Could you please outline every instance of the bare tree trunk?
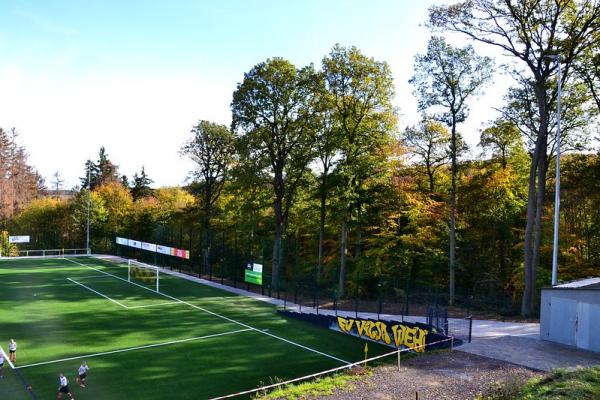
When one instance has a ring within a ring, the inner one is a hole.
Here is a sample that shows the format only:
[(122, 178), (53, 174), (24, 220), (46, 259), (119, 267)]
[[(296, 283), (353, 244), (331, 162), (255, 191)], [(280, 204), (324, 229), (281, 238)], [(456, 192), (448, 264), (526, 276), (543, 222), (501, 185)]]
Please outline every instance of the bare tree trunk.
[(527, 316), (531, 314), (533, 310), (532, 304), (533, 300), (532, 295), (534, 282), (532, 281), (533, 255), (532, 248), (533, 230), (535, 223), (535, 218), (536, 212), (535, 208), (536, 202), (536, 172), (538, 167), (540, 155), (539, 144), (538, 139), (530, 168), (528, 190), (527, 220), (524, 237), (524, 282), (525, 286), (522, 300), (521, 311), (521, 316)]
[[(545, 162), (546, 158), (543, 153), (540, 158), (540, 162), (538, 166), (537, 186), (536, 209), (536, 214), (534, 230), (534, 244), (532, 261), (531, 274), (532, 287), (531, 288), (531, 302), (529, 311), (531, 316), (534, 313), (536, 292), (536, 281), (537, 269), (539, 265), (541, 237), (541, 230), (545, 185), (545, 179), (546, 173)], [(545, 144), (542, 148), (546, 148)]]
[(271, 283), (272, 287), (277, 288), (279, 287), (279, 282), (281, 263), (281, 241), (283, 233), (284, 222), (283, 208), (284, 190), (283, 169), (281, 168), (275, 170), (275, 175), (273, 183), (275, 194), (274, 204), (275, 228), (275, 234), (273, 246), (272, 271), (272, 279)]
[(345, 215), (342, 222), (341, 243), (340, 265), (339, 280), (339, 295), (341, 298), (344, 294), (345, 276), (346, 259), (347, 237), (347, 224), (346, 217)]
[(281, 248), (282, 228), (283, 224), (282, 217), (282, 209), (281, 200), (276, 199), (275, 204), (275, 235), (273, 247), (272, 272), (272, 282), (271, 280), (272, 287), (276, 288), (279, 287), (280, 260)]
[(320, 219), (319, 234), (318, 257), (318, 264), (317, 279), (319, 280), (322, 275), (323, 267), (323, 248), (324, 236), (325, 214), (325, 204), (324, 206), (325, 200), (323, 196), (321, 199)]
[(451, 156), (452, 160), (451, 173), (451, 182), (450, 215), (450, 234), (449, 269), (449, 303), (450, 305), (454, 304), (455, 296), (455, 277), (456, 255), (456, 229), (455, 224), (456, 202), (456, 177), (457, 173), (456, 146), (456, 123), (453, 115), (451, 146)]
[(431, 195), (434, 191), (434, 175), (429, 166), (427, 166), (427, 171), (429, 183), (429, 191)]
[(321, 195), (320, 204), (320, 215), (319, 234), (318, 257), (318, 265), (317, 280), (319, 281), (322, 275), (323, 269), (323, 256), (324, 234), (324, 228), (326, 216), (326, 201), (327, 197), (326, 180), (326, 174), (323, 178)]
[(361, 248), (362, 234), (361, 230), (362, 214), (362, 207), (360, 203), (357, 206), (358, 213), (357, 214), (357, 230), (356, 237), (357, 235), (356, 241), (355, 256), (355, 260), (359, 260), (358, 259), (361, 255)]

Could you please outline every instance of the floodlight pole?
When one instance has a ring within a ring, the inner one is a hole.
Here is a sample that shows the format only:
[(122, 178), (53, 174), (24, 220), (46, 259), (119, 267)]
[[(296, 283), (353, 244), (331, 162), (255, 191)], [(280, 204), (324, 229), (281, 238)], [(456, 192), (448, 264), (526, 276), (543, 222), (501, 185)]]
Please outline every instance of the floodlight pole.
[(92, 161), (88, 160), (88, 179), (87, 184), (88, 182), (87, 203), (87, 209), (86, 232), (86, 244), (87, 254), (89, 255), (91, 251), (90, 248), (90, 199), (91, 185), (90, 174), (91, 176), (90, 170), (91, 162)]
[(561, 154), (560, 145), (561, 99), (561, 70), (560, 55), (551, 55), (546, 57), (557, 62), (558, 71), (557, 86), (557, 120), (556, 143), (556, 167), (555, 190), (554, 226), (553, 239), (552, 277), (552, 285), (557, 285), (558, 256), (558, 244), (559, 224), (560, 202), (560, 158)]

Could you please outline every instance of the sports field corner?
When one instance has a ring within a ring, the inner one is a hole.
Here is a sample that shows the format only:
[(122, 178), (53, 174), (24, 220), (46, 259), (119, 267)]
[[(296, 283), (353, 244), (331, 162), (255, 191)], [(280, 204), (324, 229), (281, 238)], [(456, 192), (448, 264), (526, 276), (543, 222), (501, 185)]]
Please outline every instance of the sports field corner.
[[(278, 381), (292, 379), (357, 362), (363, 358), (364, 341), (283, 316), (271, 305), (166, 274), (161, 276), (159, 293), (143, 281), (128, 281), (126, 264), (93, 257), (12, 259), (0, 261), (0, 278), (4, 284), (0, 297), (1, 342), (14, 338), (18, 344), (18, 357), (13, 370), (5, 365), (5, 377), (0, 388), (1, 398), (55, 398), (60, 371), (67, 376), (72, 393), (76, 399), (112, 399), (211, 398), (252, 389)], [(90, 366), (86, 389), (80, 388), (75, 381), (77, 370), (83, 360)], [(389, 348), (373, 343), (368, 346), (370, 357), (389, 352)], [(24, 389), (30, 384), (33, 390)]]

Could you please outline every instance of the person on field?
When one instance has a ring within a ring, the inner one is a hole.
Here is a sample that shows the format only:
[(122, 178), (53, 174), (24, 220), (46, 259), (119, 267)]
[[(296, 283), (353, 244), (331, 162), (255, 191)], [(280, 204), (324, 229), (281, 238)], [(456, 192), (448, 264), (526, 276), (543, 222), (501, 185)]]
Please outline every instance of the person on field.
[(57, 400), (63, 399), (62, 398), (64, 393), (65, 394), (67, 395), (69, 399), (74, 400), (74, 398), (70, 392), (70, 390), (68, 386), (68, 381), (67, 379), (62, 372), (59, 375), (60, 387), (59, 385), (57, 396)]
[(8, 345), (9, 349), (9, 360), (14, 363), (16, 363), (16, 358), (17, 344), (15, 340), (11, 338)]
[(2, 351), (0, 351), (0, 379), (3, 379), (3, 373), (4, 359), (4, 355)]
[(78, 377), (76, 378), (76, 382), (78, 383), (80, 387), (85, 388), (85, 384), (86, 376), (87, 372), (89, 369), (86, 362), (84, 360), (78, 370)]

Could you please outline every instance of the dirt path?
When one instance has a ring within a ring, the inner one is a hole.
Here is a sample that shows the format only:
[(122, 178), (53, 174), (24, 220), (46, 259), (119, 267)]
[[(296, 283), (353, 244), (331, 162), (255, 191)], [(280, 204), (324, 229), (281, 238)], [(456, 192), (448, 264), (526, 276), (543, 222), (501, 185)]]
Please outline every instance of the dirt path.
[(339, 391), (331, 396), (318, 397), (321, 399), (334, 400), (350, 400), (359, 399), (380, 400), (415, 399), (417, 391), (420, 400), (461, 399), (471, 399), (494, 384), (507, 381), (514, 382), (523, 382), (543, 373), (504, 362), (459, 351), (426, 354), (412, 358), (401, 363), (401, 372), (394, 366), (388, 366), (376, 368), (373, 375), (355, 384), (353, 391)]

